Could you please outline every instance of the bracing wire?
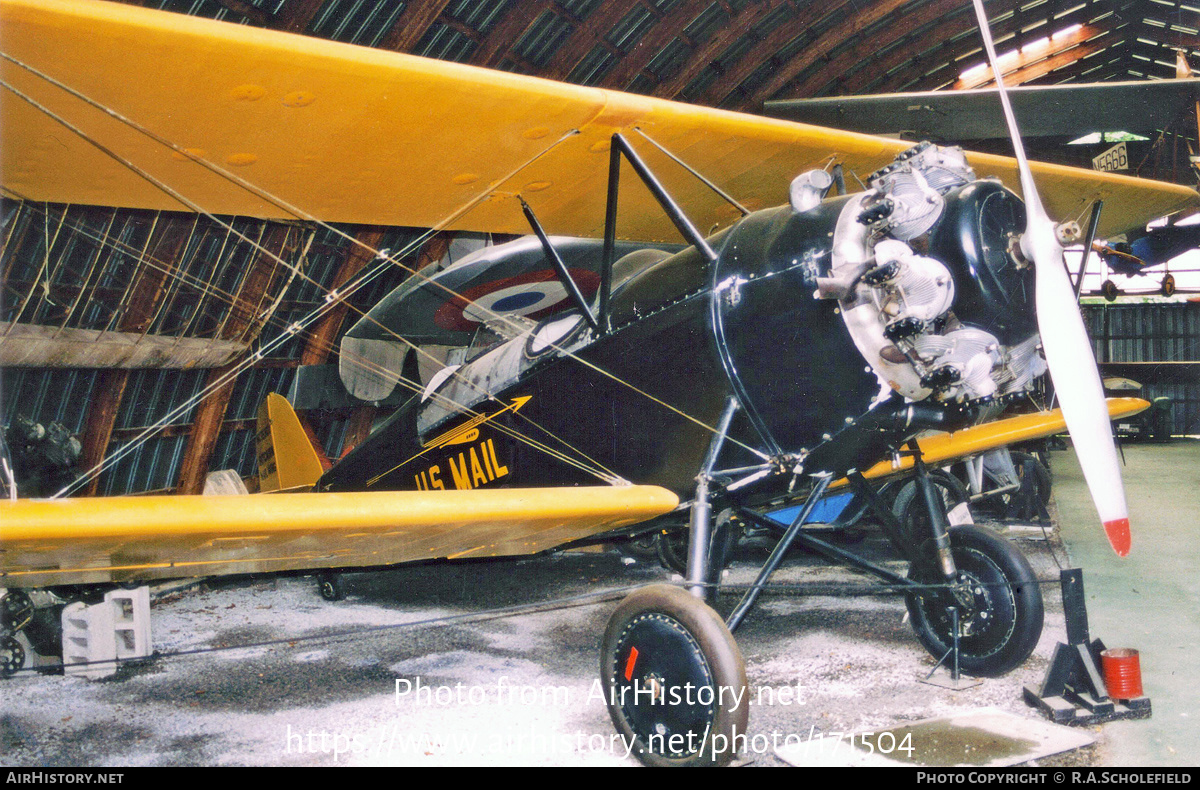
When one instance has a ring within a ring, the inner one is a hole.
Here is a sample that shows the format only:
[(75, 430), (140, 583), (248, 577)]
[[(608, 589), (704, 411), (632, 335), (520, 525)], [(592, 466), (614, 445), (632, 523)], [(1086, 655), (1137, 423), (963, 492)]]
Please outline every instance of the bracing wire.
[[(19, 677), (33, 678), (48, 669), (85, 668), (91, 665), (118, 666), (143, 664), (150, 660), (170, 660), (242, 650), (334, 643), (393, 633), (471, 624), (594, 605), (622, 598), (645, 586), (638, 584), (586, 592), (543, 601), (487, 609), (482, 611), (436, 616), (405, 622), (357, 627), (329, 633), (295, 635), (235, 644), (215, 645), (167, 651), (155, 651), (151, 656), (66, 663), (18, 670), (8, 680)], [(762, 594), (786, 597), (825, 597), (902, 596), (921, 591), (949, 590), (953, 585), (942, 583), (900, 585), (883, 583), (863, 584), (836, 583), (828, 584), (775, 582), (761, 588)], [(718, 593), (724, 592), (735, 593), (747, 591), (756, 585), (747, 583), (706, 582), (656, 582), (686, 588), (703, 587)], [(1039, 586), (1060, 585), (1060, 578), (1034, 580)], [(974, 586), (1005, 589), (1007, 584), (976, 582)]]
[[(565, 463), (597, 477), (606, 483), (615, 484), (628, 482), (601, 464), (539, 426), (545, 432), (579, 455), (581, 459), (569, 455), (500, 423), (492, 424), (497, 431)], [(147, 256), (144, 261), (147, 265), (207, 294), (226, 301), (232, 305), (237, 303), (239, 297), (184, 272), (172, 265)], [(350, 362), (416, 394), (422, 393), (425, 387), (419, 382), (411, 381), (396, 372), (343, 350), (343, 354)], [(474, 410), (452, 401), (435, 392), (430, 395), (432, 399), (467, 415), (481, 416)], [(71, 226), (72, 229), (102, 245), (107, 244), (118, 249), (124, 245), (90, 234), (81, 226)], [(283, 326), (284, 330), (298, 336), (308, 335), (306, 331), (296, 331), (293, 326), (270, 316), (266, 321)], [(428, 351), (393, 333), (396, 337), (417, 352), (434, 359)], [(206, 396), (203, 390), (188, 401), (188, 407)], [(96, 475), (89, 473), (72, 484), (85, 483)], [(325, 342), (321, 351), (335, 350), (333, 342)], [(364, 311), (347, 302), (347, 306), (364, 315)], [(163, 418), (166, 425), (174, 417), (173, 413)], [(163, 426), (156, 423), (145, 430), (156, 429)], [(210, 388), (214, 391), (225, 384), (221, 383)], [(129, 445), (143, 438), (140, 433)], [(385, 331), (391, 331), (374, 321)], [(189, 278), (200, 284), (189, 282)]]
[[(315, 222), (333, 232), (374, 253), (379, 254), (363, 242), (307, 213), (279, 197), (212, 163), (177, 145), (110, 108), (105, 106), (35, 68), (1, 52), (0, 57), (46, 81), (164, 146), (202, 166), (225, 179), (268, 201), (298, 218)], [(548, 345), (566, 356), (628, 388), (642, 396), (714, 434), (718, 433), (717, 429), (690, 415), (573, 353), (551, 341)], [(504, 178), (492, 186), (498, 187), (571, 136), (578, 134), (577, 130), (573, 130)], [(430, 280), (426, 275), (405, 266), (400, 261), (393, 261), (429, 284), (444, 290), (453, 297), (463, 298), (444, 284)], [(760, 451), (732, 437), (727, 437), (727, 441), (737, 445), (767, 461), (767, 456)], [(490, 314), (492, 318), (512, 326), (512, 322), (509, 317), (481, 307), (481, 311)], [(478, 203), (471, 203), (449, 220), (440, 225), (439, 229), (443, 228), (472, 209)], [(180, 195), (171, 195), (190, 206)], [(89, 139), (92, 144), (104, 150), (98, 143)], [(479, 198), (484, 199), (492, 192)], [(66, 122), (56, 118), (61, 124)], [(106, 151), (111, 157), (116, 155)], [(16, 90), (5, 84), (11, 90)], [(50, 112), (39, 107), (44, 112)]]
[[(308, 327), (341, 301), (346, 299), (385, 270), (388, 264), (394, 263), (410, 271), (414, 271), (393, 258), (402, 258), (433, 235), (443, 229), (487, 197), (489, 193), (483, 193), (413, 241), (398, 255), (384, 257), (385, 262), (351, 283), (340, 287), (340, 300), (330, 300), (290, 326), (282, 333), (192, 396), (171, 410), (158, 421), (147, 427), (128, 443), (104, 459), (54, 496), (59, 497), (72, 493), (137, 449), (160, 429), (204, 399), (222, 388), (243, 371)], [(234, 229), (231, 225), (209, 213), (180, 194), (96, 141), (89, 138), (75, 126), (6, 82), (0, 81), (0, 85), (49, 116), (128, 168), (165, 191), (177, 200), (231, 231), (255, 248), (319, 286), (294, 266)], [(509, 175), (509, 179), (545, 153), (543, 151)], [(549, 147), (546, 151), (567, 139), (567, 135)], [(399, 338), (416, 350), (416, 345)], [(605, 475), (600, 478), (612, 481)]]

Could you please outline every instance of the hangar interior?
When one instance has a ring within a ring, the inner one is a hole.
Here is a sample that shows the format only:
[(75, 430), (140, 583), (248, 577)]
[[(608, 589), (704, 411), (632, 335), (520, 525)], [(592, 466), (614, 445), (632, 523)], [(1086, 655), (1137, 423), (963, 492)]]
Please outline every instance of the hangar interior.
[[(6, 190), (0, 218), (0, 418), (9, 448), (29, 447), (15, 478), (21, 496), (203, 493), (209, 473), (233, 469), (251, 493), (258, 489), (257, 413), (269, 392), (304, 398), (296, 379), (334, 380), (342, 341), (354, 322), (416, 271), (437, 272), (484, 246), (517, 237), (405, 227), (221, 217), (222, 222), (194, 213), (40, 202)], [(531, 76), (758, 115), (769, 101), (984, 89), (993, 85), (969, 2), (959, 0), (528, 0), (128, 0), (128, 4)], [(1200, 9), (1184, 0), (991, 0), (985, 4), (1009, 87), (1167, 81), (1200, 72)], [(1173, 296), (1158, 295), (1160, 272), (1120, 281), (1116, 301), (1085, 292), (1083, 314), (1103, 373), (1140, 383), (1140, 396), (1157, 403), (1163, 417), (1131, 429), (1185, 444), (1200, 434), (1200, 300), (1192, 299), (1185, 276), (1200, 274), (1200, 252), (1193, 250), (1168, 265), (1182, 284)], [(1119, 128), (1092, 128), (1085, 112), (1072, 107), (1068, 125), (1026, 140), (1031, 158), (1087, 168), (1118, 141), (1128, 146), (1127, 174), (1195, 187), (1200, 173), (1200, 103), (1194, 95), (1166, 120), (1127, 107)], [(397, 398), (369, 401), (342, 395), (294, 404), (326, 467), (366, 440), (395, 410)], [(399, 251), (404, 259), (299, 333), (289, 330), (377, 260), (371, 251)], [(1012, 149), (1004, 129), (990, 136), (935, 141), (1008, 156)]]
[[(263, 336), (272, 338), (369, 262), (347, 238), (316, 228), (237, 218), (236, 227), (300, 266), (299, 277), (203, 216), (17, 202), (9, 195), (4, 202), (3, 395), (5, 425), (18, 416), (42, 425), (60, 423), (81, 441), (78, 469), (88, 470), (169, 414), (175, 405), (210, 387)], [(987, 87), (983, 56), (969, 5), (957, 0), (855, 3), (635, 1), (373, 3), (354, 0), (200, 1), (140, 5), (576, 83), (753, 113), (770, 100)], [(254, 477), (253, 423), (256, 408), (268, 392), (288, 393), (298, 366), (334, 363), (340, 338), (356, 317), (409, 275), (399, 269), (376, 280), (302, 338), (285, 343), (193, 407), (171, 415), (153, 436), (80, 488), (86, 495), (148, 492), (200, 493), (208, 471), (230, 469)], [(1195, 47), (1200, 17), (1187, 3), (1156, 0), (987, 4), (1000, 52), (1017, 52), (1005, 81), (1013, 86), (1174, 78), (1179, 48)], [(1200, 329), (1196, 305), (1116, 309), (1118, 337), (1155, 337), (1146, 345), (1115, 340), (1111, 362), (1191, 359), (1167, 347), (1177, 338), (1192, 349)], [(1197, 178), (1186, 157), (1197, 150), (1194, 107), (1132, 150), (1136, 174), (1194, 185)], [(330, 459), (361, 441), (386, 405), (312, 409), (304, 415)], [(105, 366), (103, 342), (87, 346), (88, 333), (130, 332), (173, 351)], [(1145, 382), (1176, 401), (1174, 433), (1200, 432), (1200, 394), (1194, 381)], [(349, 226), (344, 230), (373, 249), (401, 249), (423, 229)], [(1107, 144), (1063, 147), (1061, 138), (1031, 141), (1031, 155), (1065, 163), (1087, 162)], [(451, 233), (426, 240), (407, 261), (418, 269), (456, 257)], [(23, 331), (54, 335), (31, 351)], [(1003, 139), (978, 142), (1005, 151)]]

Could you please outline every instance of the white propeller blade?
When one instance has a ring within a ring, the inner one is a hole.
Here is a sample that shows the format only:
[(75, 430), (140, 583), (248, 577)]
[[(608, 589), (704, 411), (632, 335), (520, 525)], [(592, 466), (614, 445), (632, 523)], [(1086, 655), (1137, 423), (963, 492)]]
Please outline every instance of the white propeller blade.
[(1038, 195), (1009, 99), (1004, 87), (982, 0), (973, 0), (983, 40), (994, 75), (1017, 158), (1027, 212), (1027, 228), (1021, 240), (1022, 252), (1034, 262), (1036, 281), (1036, 313), (1043, 349), (1064, 417), (1092, 497), (1113, 549), (1121, 557), (1130, 551), (1131, 539), (1126, 501), (1107, 408), (1095, 359), (1063, 260), (1063, 250), (1057, 239), (1054, 224), (1047, 215)]

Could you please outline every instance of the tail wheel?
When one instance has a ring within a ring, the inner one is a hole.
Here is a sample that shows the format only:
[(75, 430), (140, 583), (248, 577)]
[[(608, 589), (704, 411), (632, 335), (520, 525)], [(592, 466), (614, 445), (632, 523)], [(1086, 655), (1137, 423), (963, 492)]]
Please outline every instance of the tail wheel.
[(737, 733), (744, 738), (748, 717), (744, 660), (728, 628), (714, 610), (681, 588), (656, 584), (629, 595), (617, 608), (606, 627), (601, 650), (601, 676), (606, 692), (609, 712), (615, 727), (643, 763), (656, 766), (722, 765), (733, 759)]
[[(1034, 572), (1021, 552), (1006, 540), (988, 530), (965, 524), (950, 530), (951, 550), (957, 569), (961, 600), (944, 587), (910, 593), (907, 597), (907, 605), (915, 635), (929, 653), (939, 659), (954, 645), (952, 606), (958, 611), (959, 637), (959, 667), (968, 674), (987, 677), (1001, 676), (1022, 664), (1034, 650), (1042, 631), (1044, 613), (1041, 593)], [(923, 584), (938, 584), (944, 581), (936, 561), (931, 557), (911, 567), (908, 578)]]
[(320, 595), (324, 600), (334, 602), (343, 600), (345, 597), (345, 589), (344, 580), (342, 574), (331, 572), (321, 573), (318, 579), (318, 587)]

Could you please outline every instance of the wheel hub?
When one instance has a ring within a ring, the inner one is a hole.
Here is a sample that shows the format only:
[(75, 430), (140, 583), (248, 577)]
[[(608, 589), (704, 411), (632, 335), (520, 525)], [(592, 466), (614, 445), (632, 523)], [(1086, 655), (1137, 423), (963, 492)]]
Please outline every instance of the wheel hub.
[[(959, 637), (979, 636), (987, 632), (994, 620), (991, 614), (993, 606), (991, 595), (986, 586), (978, 579), (969, 573), (959, 572), (956, 584), (952, 588), (952, 599), (948, 604), (958, 610)], [(948, 612), (943, 619), (948, 633), (952, 634), (953, 622)]]
[(645, 745), (657, 752), (672, 755), (686, 754), (706, 739), (716, 711), (712, 672), (696, 640), (678, 621), (662, 613), (646, 613), (633, 618), (620, 635), (614, 657), (616, 687), (612, 692), (635, 734)]

